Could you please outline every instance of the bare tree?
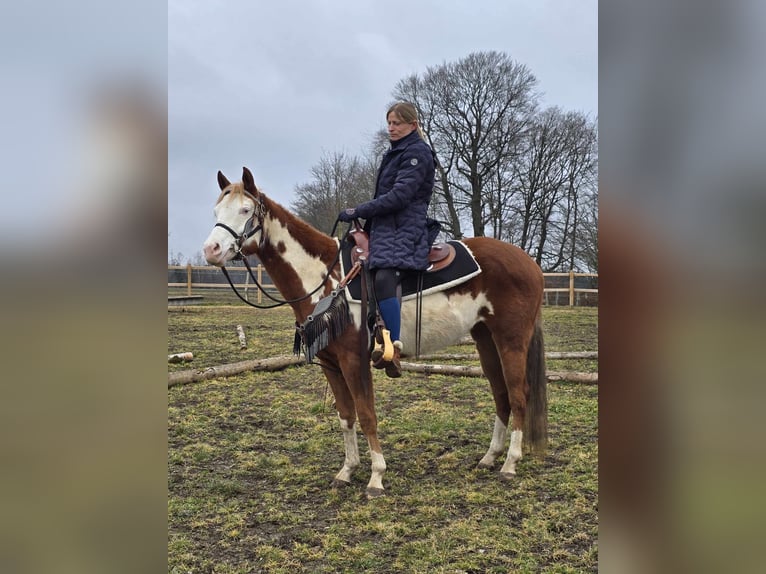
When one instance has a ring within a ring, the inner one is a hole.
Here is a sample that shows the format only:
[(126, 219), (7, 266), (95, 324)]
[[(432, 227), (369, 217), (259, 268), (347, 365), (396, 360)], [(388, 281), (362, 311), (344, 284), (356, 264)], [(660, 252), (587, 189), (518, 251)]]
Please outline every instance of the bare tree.
[(171, 248), (168, 258), (168, 265), (183, 265), (185, 257), (182, 252), (174, 252)]
[(597, 166), (597, 131), (594, 123), (578, 112), (563, 112), (556, 107), (550, 107), (536, 116), (526, 137), (523, 150), (511, 164), (512, 186), (516, 191), (510, 204), (512, 211), (510, 215), (515, 224), (510, 226), (511, 234), (504, 238), (526, 249), (546, 270), (575, 269), (579, 266), (577, 241), (582, 239), (577, 230), (580, 222), (579, 211), (581, 197), (595, 190)]
[(208, 264), (202, 252), (203, 251), (197, 251), (191, 259), (190, 258), (190, 263), (195, 266), (204, 266)]
[[(581, 233), (581, 227), (589, 224), (589, 218), (597, 224), (597, 204), (598, 150), (597, 143), (598, 139), (596, 125), (583, 115), (576, 113), (569, 113), (566, 118), (569, 135), (568, 151), (567, 155), (568, 167), (567, 193), (565, 209), (566, 216), (564, 236), (560, 242), (560, 248), (554, 268), (567, 261), (567, 270), (591, 269), (593, 259), (583, 260), (581, 254), (590, 250), (595, 250), (597, 263), (597, 237)], [(583, 245), (590, 240), (596, 240), (596, 246)]]
[(518, 139), (522, 137), (536, 108), (538, 96), (535, 91), (537, 80), (527, 67), (514, 61), (504, 54), (492, 51), (473, 53), (455, 63), (448, 63), (429, 68), (423, 76), (411, 76), (396, 84), (394, 98), (412, 101), (418, 108), (429, 142), (439, 158), (441, 166), (438, 176), (439, 184), (435, 192), (437, 201), (448, 218), (448, 225), (455, 236), (462, 236), (459, 212), (466, 211), (475, 236), (484, 236), (486, 224), (491, 217), (487, 211), (490, 184), (501, 181), (497, 174), (500, 165), (517, 150)]
[(356, 205), (371, 198), (371, 191), (374, 187), (375, 173), (371, 159), (347, 155), (343, 152), (335, 152), (331, 154), (324, 154), (318, 164), (311, 168), (312, 182), (296, 185), (295, 192), (297, 198), (291, 205), (291, 209), (300, 217), (315, 227), (329, 233), (332, 229), (338, 214), (344, 208)]
[(577, 235), (576, 250), (575, 256), (577, 261), (581, 262), (583, 271), (598, 273), (598, 196), (593, 187), (593, 192), (586, 195), (581, 202), (581, 215), (576, 235)]

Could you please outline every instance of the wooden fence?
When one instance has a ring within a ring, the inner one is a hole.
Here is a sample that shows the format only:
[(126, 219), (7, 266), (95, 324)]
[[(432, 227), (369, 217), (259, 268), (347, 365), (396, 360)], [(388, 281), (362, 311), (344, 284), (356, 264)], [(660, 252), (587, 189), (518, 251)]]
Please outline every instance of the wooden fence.
[[(584, 281), (591, 285), (597, 285), (598, 279), (598, 274), (590, 273), (579, 273), (571, 272), (544, 273), (546, 280), (545, 297), (544, 304), (561, 304), (558, 299), (562, 294), (565, 305), (568, 301), (568, 306), (583, 305), (597, 305), (598, 297), (598, 287), (576, 287), (577, 278), (588, 278)], [(212, 266), (194, 266), (190, 264), (185, 266), (177, 265), (168, 265), (168, 288), (185, 289), (187, 297), (193, 296), (195, 290), (217, 288), (231, 289), (229, 285), (219, 268)], [(226, 267), (235, 285), (245, 295), (253, 288), (257, 293), (257, 301), (260, 305), (263, 301), (263, 294), (250, 283), (249, 275), (244, 267)], [(259, 283), (267, 288), (271, 287), (270, 279), (261, 265), (256, 265), (253, 269)]]

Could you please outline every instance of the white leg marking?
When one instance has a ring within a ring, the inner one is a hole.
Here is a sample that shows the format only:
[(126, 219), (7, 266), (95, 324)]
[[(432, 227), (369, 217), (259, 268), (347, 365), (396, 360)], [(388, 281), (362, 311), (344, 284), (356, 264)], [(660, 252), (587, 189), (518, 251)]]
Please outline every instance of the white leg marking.
[(386, 469), (386, 463), (382, 454), (371, 451), (371, 477), (367, 487), (369, 489), (378, 489), (383, 490), (382, 479)]
[(510, 444), (506, 460), (500, 472), (506, 474), (516, 474), (516, 462), (522, 458), (522, 444), (523, 432), (520, 430), (515, 430), (511, 432), (511, 437)]
[(503, 453), (507, 435), (507, 427), (496, 415), (495, 419), (493, 432), (491, 442), (487, 452), (478, 464), (481, 466), (491, 467), (499, 455)]
[(352, 473), (355, 468), (359, 466), (360, 460), (355, 426), (353, 423), (350, 427), (344, 419), (340, 419), (340, 424), (343, 436), (345, 449), (345, 458), (343, 466), (334, 479), (345, 482), (350, 482)]

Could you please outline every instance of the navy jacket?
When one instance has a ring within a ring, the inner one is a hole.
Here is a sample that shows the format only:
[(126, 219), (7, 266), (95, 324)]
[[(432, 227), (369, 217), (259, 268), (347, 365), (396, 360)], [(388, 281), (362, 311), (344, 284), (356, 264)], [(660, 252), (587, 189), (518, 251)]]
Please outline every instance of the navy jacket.
[(370, 236), (369, 264), (371, 269), (390, 268), (424, 270), (428, 264), (427, 259), (430, 246), (426, 227), (427, 211), (433, 190), (435, 165), (431, 148), (421, 139), (416, 130), (403, 138), (392, 143), (392, 148), (384, 155), (378, 174), (374, 199), (356, 207), (356, 216), (368, 220), (365, 226)]

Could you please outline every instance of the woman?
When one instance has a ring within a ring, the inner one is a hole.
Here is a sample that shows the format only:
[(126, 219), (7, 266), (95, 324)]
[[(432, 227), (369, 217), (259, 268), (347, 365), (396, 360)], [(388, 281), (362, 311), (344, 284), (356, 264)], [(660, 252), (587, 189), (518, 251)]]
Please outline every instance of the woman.
[(369, 267), (374, 276), (374, 287), (380, 313), (393, 341), (394, 355), (390, 362), (382, 360), (382, 348), (373, 350), (372, 358), (375, 368), (385, 368), (388, 377), (401, 377), (400, 356), (402, 345), (400, 338), (401, 312), (401, 280), (403, 270), (423, 271), (427, 268), (431, 238), (427, 229), (427, 212), (434, 185), (435, 156), (425, 140), (418, 121), (417, 110), (410, 102), (399, 102), (390, 107), (386, 116), (391, 147), (384, 156), (378, 172), (375, 195), (372, 200), (341, 212), (338, 218), (344, 222), (359, 218), (368, 220), (365, 226), (369, 234)]

